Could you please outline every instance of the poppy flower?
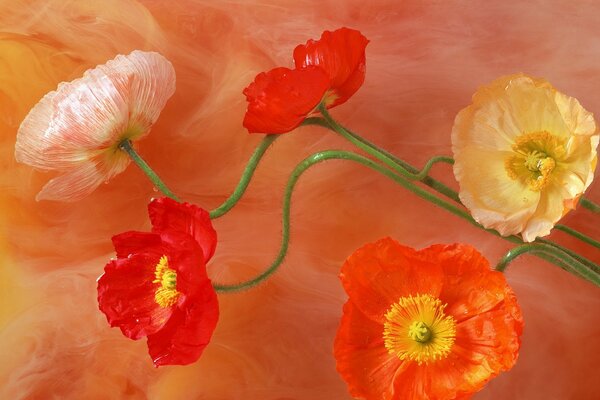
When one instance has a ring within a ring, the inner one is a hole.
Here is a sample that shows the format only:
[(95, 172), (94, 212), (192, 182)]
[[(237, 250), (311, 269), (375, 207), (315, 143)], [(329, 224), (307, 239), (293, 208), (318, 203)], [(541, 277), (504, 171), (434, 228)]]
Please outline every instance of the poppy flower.
[(368, 40), (358, 31), (346, 28), (342, 28), (333, 32), (325, 31), (319, 41), (310, 40), (304, 45), (298, 45), (294, 51), (295, 70), (282, 67), (258, 74), (255, 79), (243, 92), (248, 102), (248, 107), (243, 124), (250, 133), (283, 133), (291, 131), (302, 123), (306, 117), (315, 111), (318, 105), (322, 102), (329, 108), (344, 103), (361, 87), (365, 76), (365, 50)]
[(456, 118), (452, 132), (452, 145), (455, 159), (454, 172), (460, 186), (460, 198), (476, 220), (485, 227), (494, 229), (503, 235), (522, 233), (523, 241), (532, 242), (536, 237), (548, 235), (555, 224), (569, 211), (575, 207), (579, 198), (592, 182), (597, 159), (596, 149), (599, 141), (598, 128), (592, 114), (584, 109), (576, 99), (559, 92), (546, 80), (533, 78), (523, 74), (517, 74), (500, 78), (481, 88), (474, 94), (472, 104), (460, 111)]
[(428, 400), (467, 399), (501, 371), (510, 369), (517, 359), (523, 325), (521, 313), (514, 294), (501, 273), (491, 270), (488, 261), (473, 248), (465, 244), (434, 245), (419, 251), (404, 246), (388, 237), (362, 247), (352, 254), (343, 265), (340, 277), (349, 298), (344, 306), (342, 319), (335, 339), (334, 350), (338, 370), (348, 385), (352, 395), (358, 398), (378, 400)]
[(15, 149), (16, 160), (42, 170), (60, 172), (58, 176), (50, 180), (37, 195), (36, 199), (72, 201), (85, 197), (101, 184), (123, 171), (130, 162), (128, 155), (119, 149), (119, 144), (126, 140), (137, 141), (144, 137), (158, 118), (162, 109), (175, 90), (175, 73), (171, 63), (158, 53), (134, 51), (126, 56), (120, 55), (104, 64), (85, 72), (83, 77), (70, 82), (60, 84), (56, 90), (47, 94), (36, 104), (23, 121), (18, 131)]
[[(135, 340), (146, 337), (150, 356), (156, 366), (177, 364), (184, 365), (195, 362), (209, 342), (217, 323), (219, 311), (217, 297), (206, 272), (206, 262), (210, 256), (205, 256), (215, 249), (216, 236), (205, 211), (193, 205), (182, 203), (178, 210), (172, 202), (160, 199), (152, 202), (149, 207), (151, 218), (154, 225), (153, 232), (126, 232), (112, 237), (117, 257), (109, 261), (105, 267), (104, 273), (98, 280), (98, 295), (99, 309), (105, 314), (110, 325), (119, 327), (124, 335)], [(202, 239), (200, 244), (197, 237)]]
[(243, 92), (249, 104), (243, 123), (250, 133), (268, 133), (272, 134), (289, 132), (301, 124), (304, 119), (318, 106), (328, 88), (328, 78), (324, 71), (316, 67), (293, 70), (281, 67), (257, 75), (254, 81)]
[(369, 40), (358, 31), (344, 27), (332, 32), (324, 31), (321, 36), (320, 40), (310, 40), (304, 45), (298, 45), (295, 49), (293, 55), (297, 70), (312, 65), (321, 67), (327, 74), (330, 80), (329, 87), (325, 98), (325, 102), (328, 108), (334, 107), (347, 101), (362, 85), (365, 79), (366, 67), (365, 50)]

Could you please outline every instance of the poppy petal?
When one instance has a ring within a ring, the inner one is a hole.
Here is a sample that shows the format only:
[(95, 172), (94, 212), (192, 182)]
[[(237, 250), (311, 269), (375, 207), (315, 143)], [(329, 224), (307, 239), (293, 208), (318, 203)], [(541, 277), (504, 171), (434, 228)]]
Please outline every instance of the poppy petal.
[(309, 66), (318, 66), (326, 72), (330, 80), (330, 88), (334, 93), (335, 97), (333, 101), (328, 104), (328, 108), (344, 103), (360, 88), (364, 81), (366, 69), (365, 50), (369, 40), (358, 31), (344, 27), (332, 32), (324, 31), (319, 41), (310, 40), (304, 45), (297, 46), (294, 51), (294, 59), (296, 68), (300, 69)]
[(163, 230), (174, 230), (186, 233), (194, 237), (203, 250), (205, 262), (208, 262), (213, 255), (217, 244), (217, 235), (212, 225), (208, 212), (192, 204), (186, 203), (179, 203), (169, 198), (163, 197), (164, 198), (153, 199), (148, 206), (149, 217), (152, 224), (154, 233)]
[[(476, 249), (471, 246), (463, 244), (455, 244), (451, 245), (433, 245), (421, 251), (437, 261), (444, 271), (444, 285), (439, 295), (440, 300), (447, 305), (445, 312), (451, 315), (458, 322), (465, 320), (493, 309), (503, 301), (506, 281), (502, 273), (491, 270), (489, 263)], [(485, 286), (485, 290), (480, 289)]]
[(186, 365), (194, 362), (198, 359), (209, 342), (216, 325), (219, 315), (217, 298), (216, 294), (209, 280), (199, 287), (197, 295), (176, 309), (166, 326), (158, 332), (148, 336), (148, 349), (155, 366), (168, 365)]
[(99, 308), (106, 316), (108, 321), (112, 327), (118, 326), (124, 335), (132, 339), (139, 339), (160, 330), (170, 318), (172, 311), (172, 307), (160, 307), (155, 300), (155, 290), (154, 277), (155, 267), (159, 260), (157, 256), (149, 256), (145, 254), (136, 254), (127, 258), (112, 260), (105, 266), (105, 271), (98, 281), (98, 296)]
[(318, 106), (328, 87), (329, 81), (325, 72), (318, 67), (308, 67), (303, 69), (291, 70), (287, 68), (280, 67), (267, 72), (263, 72), (257, 75), (254, 80), (243, 92), (248, 102), (248, 106), (243, 123), (250, 133), (267, 133), (271, 134), (288, 132), (299, 126), (306, 117)]
[(83, 162), (79, 164), (74, 168), (50, 180), (36, 196), (36, 200), (74, 201), (82, 199), (91, 193), (104, 182), (125, 169), (129, 161), (122, 163), (116, 164), (109, 175), (102, 171), (95, 162)]
[(126, 56), (120, 54), (114, 59), (99, 67), (111, 80), (113, 84), (128, 105), (129, 115), (128, 126), (138, 128), (140, 135), (129, 139), (138, 139), (147, 133), (149, 129), (157, 120), (167, 101), (174, 93), (176, 80), (175, 71), (171, 63), (161, 55), (155, 52), (145, 52), (137, 50)]
[(154, 252), (160, 257), (162, 253), (159, 248), (162, 242), (161, 238), (158, 234), (143, 232), (129, 231), (113, 236), (112, 241), (118, 258), (126, 258), (131, 255), (138, 253), (145, 253)]
[(350, 392), (353, 396), (371, 399), (391, 399), (393, 395), (393, 377), (397, 370), (401, 368), (403, 363), (394, 355), (390, 355), (388, 351), (383, 344), (383, 325), (373, 321), (366, 316), (349, 300), (343, 307), (343, 314), (334, 344), (334, 353), (337, 363), (337, 370), (348, 383)]
[(340, 278), (349, 297), (364, 314), (376, 321), (383, 322), (386, 311), (402, 297), (419, 294), (430, 294), (434, 296), (438, 296), (442, 283), (442, 272), (439, 266), (424, 258), (414, 249), (403, 246), (390, 238), (385, 238), (356, 250), (346, 261), (341, 269)]

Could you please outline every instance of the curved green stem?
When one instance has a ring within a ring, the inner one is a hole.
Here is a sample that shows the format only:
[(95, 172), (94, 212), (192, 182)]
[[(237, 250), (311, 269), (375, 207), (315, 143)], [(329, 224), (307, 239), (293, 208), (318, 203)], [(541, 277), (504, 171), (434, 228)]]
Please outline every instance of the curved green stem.
[[(347, 140), (370, 155), (374, 157), (396, 171), (402, 173), (400, 170), (404, 170), (414, 174), (419, 172), (416, 168), (385, 150), (378, 147), (365, 139), (339, 124), (336, 120), (332, 118), (325, 106), (321, 104), (319, 110), (325, 119), (315, 118), (310, 118), (307, 124), (317, 125), (325, 127), (339, 134)], [(424, 177), (421, 181), (447, 197), (457, 202), (461, 202), (457, 193), (442, 183), (430, 177)], [(448, 157), (448, 163), (453, 163), (454, 161), (449, 161), (451, 157)]]
[[(440, 193), (462, 205), (457, 192), (430, 177), (425, 173), (423, 177), (420, 173), (424, 172), (426, 168), (419, 172), (416, 168), (364, 139), (343, 126), (333, 119), (325, 107), (321, 104), (319, 109), (324, 119), (315, 117), (307, 119), (305, 125), (318, 125), (329, 129), (339, 134), (361, 149), (383, 162), (394, 170), (414, 179), (418, 179)], [(586, 243), (596, 247), (600, 245), (598, 241), (571, 228), (561, 225), (554, 226), (560, 230), (581, 240)], [(535, 241), (550, 244), (576, 258), (581, 262), (591, 267), (597, 265), (573, 252), (555, 243), (539, 239)], [(595, 211), (600, 211), (600, 207), (583, 197), (580, 202), (585, 207)], [(443, 161), (453, 165), (454, 160), (450, 157), (444, 157)], [(516, 243), (524, 243), (520, 238), (513, 236), (519, 241), (511, 240)], [(402, 169), (408, 170), (409, 174), (404, 173)], [(489, 230), (491, 233), (496, 231)], [(392, 165), (395, 161), (396, 165)]]
[(158, 176), (150, 167), (137, 153), (132, 146), (130, 140), (124, 140), (119, 144), (119, 148), (127, 153), (134, 162), (147, 176), (154, 185), (164, 194), (174, 200), (180, 202), (179, 198), (166, 186)]
[(518, 257), (525, 254), (540, 255), (546, 256), (548, 260), (569, 272), (574, 273), (600, 287), (600, 273), (596, 270), (591, 269), (576, 259), (557, 248), (548, 244), (540, 243), (542, 244), (525, 244), (510, 250), (500, 261), (496, 266), (496, 270), (500, 272), (504, 272), (508, 265)]
[[(229, 292), (236, 292), (248, 289), (259, 284), (268, 278), (279, 268), (285, 257), (288, 248), (290, 235), (290, 217), (291, 199), (294, 187), (302, 174), (310, 167), (326, 160), (337, 159), (349, 160), (363, 165), (384, 175), (424, 199), (429, 201), (466, 220), (472, 224), (493, 234), (500, 237), (498, 232), (482, 228), (465, 210), (423, 189), (412, 182), (370, 159), (351, 152), (330, 150), (316, 153), (306, 158), (298, 164), (292, 172), (285, 188), (283, 203), (282, 228), (282, 239), (279, 251), (275, 259), (267, 269), (252, 279), (236, 284), (213, 284), (215, 290), (220, 293)], [(516, 243), (523, 243), (517, 236), (510, 236), (503, 239)]]
[(234, 191), (221, 205), (211, 211), (209, 215), (211, 219), (219, 218), (233, 208), (245, 192), (257, 167), (258, 164), (266, 151), (279, 135), (266, 135), (259, 144), (250, 158)]
[(581, 198), (579, 202), (583, 207), (587, 209), (592, 211), (592, 212), (600, 214), (600, 206), (596, 204), (590, 200), (586, 198)]

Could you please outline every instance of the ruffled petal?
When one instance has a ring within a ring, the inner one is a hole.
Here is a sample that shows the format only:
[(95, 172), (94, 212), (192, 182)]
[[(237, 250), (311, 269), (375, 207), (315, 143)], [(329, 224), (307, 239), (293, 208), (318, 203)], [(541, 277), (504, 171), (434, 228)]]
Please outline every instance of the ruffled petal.
[(291, 70), (287, 68), (276, 68), (270, 71), (258, 74), (253, 82), (243, 92), (248, 102), (248, 106), (243, 123), (250, 133), (283, 133), (288, 132), (299, 126), (306, 117), (318, 106), (328, 87), (329, 81), (324, 71), (316, 67), (308, 67), (300, 70)]
[(209, 342), (216, 325), (219, 316), (217, 297), (210, 281), (206, 280), (203, 284), (199, 286), (196, 295), (178, 307), (165, 327), (155, 334), (148, 336), (148, 349), (155, 366), (168, 365), (186, 365), (194, 362), (198, 359)]
[(463, 244), (455, 244), (451, 245), (434, 245), (422, 251), (429, 254), (436, 258), (444, 273), (444, 282), (443, 287), (439, 295), (439, 299), (446, 304), (445, 313), (452, 316), (456, 322), (466, 320), (482, 313), (490, 311), (504, 301), (505, 293), (507, 286), (503, 273), (491, 271), (489, 263), (476, 249), (471, 246)]
[(390, 307), (402, 297), (419, 294), (430, 294), (437, 297), (442, 286), (442, 272), (440, 267), (429, 260), (413, 249), (403, 246), (390, 238), (384, 238), (372, 244), (368, 244), (357, 250), (347, 259), (341, 269), (340, 278), (350, 299), (364, 314), (375, 321), (383, 323), (385, 314)]
[(310, 40), (304, 45), (297, 46), (294, 51), (294, 61), (297, 69), (304, 68), (311, 65), (320, 67), (326, 72), (330, 80), (330, 87), (335, 97), (327, 104), (328, 108), (344, 103), (361, 87), (364, 81), (366, 71), (365, 50), (369, 40), (358, 31), (344, 27), (332, 32), (324, 31), (319, 41)]
[(334, 344), (334, 354), (338, 371), (349, 385), (349, 390), (352, 396), (369, 399), (394, 399), (393, 376), (401, 368), (403, 363), (394, 355), (389, 354), (383, 343), (383, 325), (375, 322), (365, 316), (352, 302), (348, 301), (344, 306), (343, 314)]
[[(37, 198), (60, 200), (76, 200), (88, 194), (102, 182), (123, 171), (128, 163), (127, 157), (117, 149), (117, 144), (126, 139), (135, 140), (145, 135), (156, 120), (166, 101), (173, 94), (175, 86), (175, 76), (173, 68), (169, 62), (157, 53), (135, 51), (127, 56), (120, 55), (105, 64), (85, 72), (83, 77), (70, 82), (60, 84), (56, 90), (45, 95), (26, 117), (18, 130), (15, 148), (15, 159), (39, 169), (66, 171), (67, 174), (50, 183)], [(71, 197), (64, 190), (72, 185), (75, 191)], [(73, 185), (78, 180), (82, 180), (81, 184)]]
[(105, 266), (105, 271), (98, 281), (98, 296), (99, 308), (106, 316), (108, 321), (112, 327), (118, 326), (124, 335), (132, 339), (137, 339), (157, 332), (166, 324), (172, 313), (172, 307), (161, 308), (155, 300), (156, 284), (153, 283), (156, 264), (159, 262), (160, 256), (145, 254), (135, 254), (130, 257), (122, 259), (112, 260)]
[(136, 139), (145, 134), (158, 118), (167, 101), (174, 93), (176, 80), (175, 71), (171, 63), (159, 53), (135, 50), (127, 56), (119, 55), (114, 59), (99, 67), (112, 82), (125, 101), (129, 110), (128, 127), (140, 131), (128, 139)]
[(194, 297), (208, 278), (202, 250), (194, 239), (188, 234), (183, 232), (171, 230), (165, 230), (160, 232), (160, 236), (162, 243), (164, 254), (168, 254), (170, 268), (174, 269), (177, 273), (177, 290), (183, 294), (185, 299)]
[(549, 185), (544, 191), (541, 196), (540, 201), (534, 213), (527, 222), (521, 234), (525, 242), (532, 242), (538, 237), (549, 235), (554, 226), (560, 219), (563, 215), (565, 211), (565, 199), (563, 195), (564, 188), (557, 185)]
[(110, 165), (108, 172), (104, 166), (92, 161), (82, 162), (73, 166), (73, 168), (55, 178), (51, 179), (36, 196), (36, 200), (75, 201), (82, 199), (94, 191), (97, 187), (125, 169), (129, 162), (127, 159), (120, 159), (117, 163)]
[(153, 253), (159, 257), (163, 254), (161, 237), (157, 234), (144, 232), (129, 231), (113, 236), (112, 238), (112, 242), (116, 252), (117, 258), (125, 258), (138, 253)]
[(152, 224), (154, 232), (159, 232), (163, 230), (174, 230), (187, 233), (196, 239), (203, 251), (205, 262), (208, 262), (213, 255), (217, 244), (217, 235), (212, 225), (208, 212), (192, 204), (186, 203), (179, 203), (171, 199), (165, 197), (152, 200), (148, 206), (149, 217)]

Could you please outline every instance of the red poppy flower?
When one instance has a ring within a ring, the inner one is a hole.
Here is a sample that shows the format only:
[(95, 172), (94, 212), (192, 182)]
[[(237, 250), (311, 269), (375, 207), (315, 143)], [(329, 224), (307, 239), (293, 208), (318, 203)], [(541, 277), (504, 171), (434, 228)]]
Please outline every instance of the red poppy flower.
[(516, 363), (523, 325), (521, 313), (514, 294), (501, 273), (490, 270), (488, 261), (473, 248), (465, 244), (435, 245), (419, 251), (401, 245), (389, 237), (360, 248), (348, 258), (341, 271), (341, 280), (349, 296), (335, 341), (334, 350), (338, 370), (347, 383), (353, 396), (366, 399), (402, 400), (421, 399), (435, 400), (456, 399), (467, 399), (501, 371), (510, 369)]
[(330, 108), (347, 101), (359, 88), (363, 84), (365, 73), (365, 50), (368, 40), (358, 31), (346, 28), (342, 28), (333, 32), (325, 31), (319, 41), (308, 41), (306, 45), (298, 45), (294, 51), (296, 69), (278, 68), (258, 74), (253, 82), (243, 92), (249, 104), (243, 123), (250, 133), (283, 133), (288, 132), (299, 126), (309, 114), (313, 112), (322, 100)]
[(181, 203), (166, 197), (153, 199), (148, 206), (149, 217), (153, 227), (152, 232), (159, 232), (165, 230), (174, 230), (186, 233), (194, 237), (203, 250), (205, 262), (207, 262), (213, 257), (217, 242), (217, 236), (212, 224), (209, 214), (206, 210), (189, 203)]
[(366, 69), (365, 50), (369, 40), (358, 31), (344, 27), (332, 32), (328, 31), (323, 32), (320, 40), (310, 40), (304, 45), (297, 46), (294, 51), (294, 59), (297, 70), (312, 65), (321, 67), (329, 76), (330, 82), (325, 101), (328, 108), (344, 103), (360, 88), (364, 81)]
[(190, 233), (198, 233), (203, 239), (206, 248), (214, 250), (214, 245), (209, 238), (212, 227), (209, 220), (203, 218), (205, 211), (188, 204), (180, 204), (179, 210), (169, 201), (160, 199), (149, 204), (150, 213), (155, 224), (153, 233), (137, 232), (126, 232), (113, 237), (117, 258), (108, 262), (102, 275), (98, 280), (98, 297), (99, 307), (112, 327), (118, 326), (124, 335), (135, 340), (146, 337), (150, 356), (157, 367), (162, 365), (189, 364), (197, 360), (210, 340), (218, 319), (218, 304), (216, 294), (206, 273), (204, 254), (208, 254)]
[(257, 75), (254, 81), (243, 92), (249, 104), (243, 123), (250, 133), (283, 133), (288, 132), (299, 126), (306, 117), (317, 107), (328, 88), (328, 78), (324, 71), (319, 68), (314, 67), (296, 70), (281, 67)]

